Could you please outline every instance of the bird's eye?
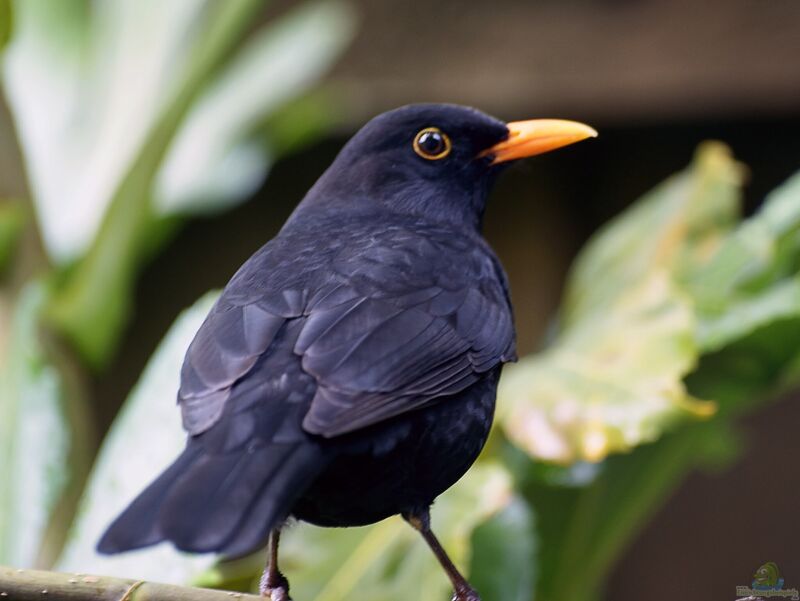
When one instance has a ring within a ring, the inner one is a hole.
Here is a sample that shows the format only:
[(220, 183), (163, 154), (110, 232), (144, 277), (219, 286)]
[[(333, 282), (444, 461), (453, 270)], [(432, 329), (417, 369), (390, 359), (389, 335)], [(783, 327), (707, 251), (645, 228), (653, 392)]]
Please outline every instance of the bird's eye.
[(443, 132), (435, 127), (428, 127), (418, 132), (414, 138), (413, 147), (416, 153), (423, 158), (430, 160), (437, 160), (445, 157), (451, 152), (451, 143), (449, 137)]

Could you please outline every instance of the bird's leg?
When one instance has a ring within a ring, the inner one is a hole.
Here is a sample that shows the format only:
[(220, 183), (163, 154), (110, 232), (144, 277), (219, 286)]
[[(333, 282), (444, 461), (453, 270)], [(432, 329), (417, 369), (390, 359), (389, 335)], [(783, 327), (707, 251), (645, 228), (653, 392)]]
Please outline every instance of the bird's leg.
[(271, 599), (271, 601), (291, 601), (289, 594), (289, 585), (288, 581), (278, 568), (278, 551), (280, 535), (280, 529), (276, 528), (271, 533), (269, 545), (269, 554), (268, 561), (260, 581), (260, 592), (262, 596)]
[(454, 590), (453, 601), (481, 601), (478, 593), (474, 590), (452, 562), (431, 529), (429, 507), (422, 510), (417, 510), (412, 513), (404, 513), (403, 518), (415, 529), (421, 534), (442, 566), (452, 583)]

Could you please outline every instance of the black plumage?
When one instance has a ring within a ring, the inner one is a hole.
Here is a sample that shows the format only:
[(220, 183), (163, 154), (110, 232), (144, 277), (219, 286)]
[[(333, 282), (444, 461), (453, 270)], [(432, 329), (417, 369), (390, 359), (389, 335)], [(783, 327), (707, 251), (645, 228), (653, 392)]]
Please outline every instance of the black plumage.
[[(238, 556), (261, 548), (274, 530), (273, 559), (277, 553), (277, 529), (290, 516), (325, 526), (363, 525), (400, 513), (426, 535), (428, 505), (465, 473), (482, 449), (492, 421), (495, 393), (502, 364), (515, 358), (513, 320), (506, 278), (500, 263), (479, 232), (487, 194), (500, 165), (491, 151), (510, 137), (508, 125), (473, 109), (448, 105), (412, 105), (378, 116), (355, 135), (305, 198), (276, 237), (254, 254), (231, 279), (199, 330), (186, 355), (178, 398), (188, 439), (185, 451), (111, 526), (99, 544), (100, 551), (112, 553), (169, 540), (181, 550)], [(285, 598), (288, 586), (271, 560), (263, 591)], [(466, 584), (453, 579), (458, 598), (478, 598)], [(438, 134), (421, 138), (424, 129), (435, 127)]]

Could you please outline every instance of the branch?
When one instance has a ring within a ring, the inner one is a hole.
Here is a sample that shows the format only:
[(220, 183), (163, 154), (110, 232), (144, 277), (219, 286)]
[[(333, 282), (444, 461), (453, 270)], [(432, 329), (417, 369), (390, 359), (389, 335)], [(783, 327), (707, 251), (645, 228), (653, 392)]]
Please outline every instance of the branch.
[(233, 601), (263, 601), (262, 597), (246, 594), (146, 582), (118, 578), (59, 573), (33, 570), (22, 570), (0, 566), (0, 601)]

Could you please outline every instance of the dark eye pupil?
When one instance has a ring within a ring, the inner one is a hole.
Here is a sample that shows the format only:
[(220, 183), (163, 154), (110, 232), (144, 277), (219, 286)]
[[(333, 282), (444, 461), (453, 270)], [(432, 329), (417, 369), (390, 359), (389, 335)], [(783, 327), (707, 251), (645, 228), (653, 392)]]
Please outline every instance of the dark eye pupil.
[(438, 132), (425, 132), (419, 137), (418, 142), (419, 148), (427, 154), (434, 155), (441, 153), (445, 148), (445, 143), (442, 135)]

